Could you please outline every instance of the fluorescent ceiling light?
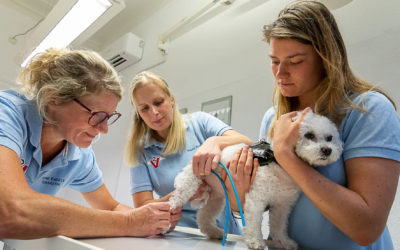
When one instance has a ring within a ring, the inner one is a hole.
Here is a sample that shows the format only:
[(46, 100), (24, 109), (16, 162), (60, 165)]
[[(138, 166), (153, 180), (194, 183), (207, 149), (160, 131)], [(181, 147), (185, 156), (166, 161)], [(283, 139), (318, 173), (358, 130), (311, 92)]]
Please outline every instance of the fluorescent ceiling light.
[(27, 58), (24, 61), (20, 66), (25, 67), (34, 55), (43, 52), (47, 49), (51, 47), (58, 48), (65, 48), (73, 41), (105, 12), (113, 5), (107, 0), (79, 0), (58, 23)]

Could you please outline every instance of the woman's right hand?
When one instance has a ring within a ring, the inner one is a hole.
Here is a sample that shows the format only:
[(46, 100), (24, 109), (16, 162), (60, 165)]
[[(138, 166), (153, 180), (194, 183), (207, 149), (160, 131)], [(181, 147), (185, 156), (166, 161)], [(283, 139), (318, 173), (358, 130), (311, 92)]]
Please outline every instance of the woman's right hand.
[[(285, 158), (290, 153), (294, 154), (294, 149), (296, 145), (298, 139), (299, 133), (299, 129), (304, 117), (311, 108), (306, 108), (298, 115), (296, 111), (284, 114), (276, 121), (272, 138), (274, 146), (273, 145), (274, 151), (274, 155), (277, 161), (280, 162), (281, 158)], [(296, 120), (293, 119), (298, 116)]]
[[(253, 159), (253, 151), (248, 147), (250, 146), (245, 146), (244, 148), (236, 152), (233, 158), (227, 165), (229, 171), (234, 182), (240, 201), (241, 205), (244, 206), (245, 198), (246, 193), (249, 191), (252, 184), (254, 182), (259, 165), (258, 159), (256, 158)], [(240, 211), (236, 200), (236, 196), (232, 186), (228, 177), (226, 171), (223, 171), (221, 177), (224, 182), (227, 189), (229, 200), (231, 207), (234, 211)]]
[(148, 236), (160, 234), (162, 233), (164, 229), (169, 229), (171, 221), (170, 206), (168, 202), (153, 202), (155, 203), (150, 203), (137, 208), (132, 209), (132, 211), (129, 211), (128, 218), (128, 227), (129, 235), (136, 236)]

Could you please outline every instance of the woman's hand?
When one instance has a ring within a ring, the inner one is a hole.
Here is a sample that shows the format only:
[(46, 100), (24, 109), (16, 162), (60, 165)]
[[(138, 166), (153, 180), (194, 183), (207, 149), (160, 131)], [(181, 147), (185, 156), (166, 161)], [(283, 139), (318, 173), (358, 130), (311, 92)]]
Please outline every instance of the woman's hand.
[(182, 218), (182, 207), (178, 207), (176, 208), (171, 210), (170, 213), (170, 227), (166, 233), (169, 233), (173, 231), (181, 218)]
[(297, 116), (297, 111), (292, 112), (282, 115), (276, 122), (273, 133), (272, 137), (273, 143), (274, 155), (277, 161), (282, 157), (284, 157), (290, 153), (294, 153), (294, 149), (296, 145), (298, 138), (299, 134), (299, 130), (302, 120), (303, 122), (304, 117), (311, 108), (305, 108), (300, 114), (295, 121), (293, 119)]
[(136, 236), (149, 236), (158, 234), (162, 233), (164, 229), (169, 229), (171, 220), (170, 210), (170, 206), (168, 202), (156, 202), (154, 203), (150, 203), (137, 208), (131, 210), (128, 214), (128, 220), (127, 218), (128, 225), (129, 235)]
[[(252, 184), (253, 183), (259, 166), (258, 159), (253, 159), (253, 151), (246, 146), (237, 152), (236, 152), (232, 160), (228, 163), (227, 167), (231, 175), (237, 191), (242, 207), (243, 207), (245, 200), (245, 194), (249, 191)], [(231, 207), (235, 211), (240, 211), (237, 203), (235, 194), (229, 178), (225, 170), (222, 173), (221, 179), (224, 180), (226, 186)]]
[(218, 165), (221, 157), (221, 150), (220, 146), (216, 142), (216, 137), (210, 137), (199, 147), (193, 156), (192, 161), (192, 165), (194, 174), (199, 177), (205, 176), (211, 174), (211, 170), (215, 170)]

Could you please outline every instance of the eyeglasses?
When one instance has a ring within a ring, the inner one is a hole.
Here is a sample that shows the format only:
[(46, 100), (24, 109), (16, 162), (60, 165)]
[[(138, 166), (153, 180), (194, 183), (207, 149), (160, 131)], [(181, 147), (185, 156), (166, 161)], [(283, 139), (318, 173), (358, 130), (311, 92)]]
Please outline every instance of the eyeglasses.
[(84, 108), (91, 114), (88, 120), (88, 124), (92, 126), (96, 126), (103, 122), (105, 120), (107, 120), (107, 125), (109, 126), (116, 122), (121, 116), (121, 114), (117, 112), (116, 111), (111, 114), (106, 113), (108, 112), (102, 111), (98, 111), (94, 112), (79, 101), (76, 99), (72, 99), (76, 102), (81, 106)]

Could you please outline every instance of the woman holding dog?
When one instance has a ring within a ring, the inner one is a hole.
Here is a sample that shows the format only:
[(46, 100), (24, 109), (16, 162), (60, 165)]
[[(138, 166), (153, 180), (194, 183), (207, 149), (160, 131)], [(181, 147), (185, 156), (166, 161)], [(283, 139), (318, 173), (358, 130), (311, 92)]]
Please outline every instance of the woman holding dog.
[[(269, 109), (262, 120), (260, 137), (267, 136), (273, 143), (275, 158), (301, 189), (302, 193), (293, 209), (289, 220), (288, 233), (301, 247), (316, 249), (394, 249), (386, 223), (396, 193), (400, 169), (400, 120), (393, 101), (381, 90), (354, 76), (349, 65), (344, 43), (332, 13), (322, 4), (316, 1), (295, 1), (280, 12), (277, 19), (263, 28), (264, 38), (270, 45), (269, 50), (272, 72), (275, 78), (274, 107)], [(300, 124), (309, 107), (317, 113), (331, 118), (337, 125), (344, 144), (342, 157), (336, 162), (324, 167), (313, 168), (297, 157), (294, 151)], [(292, 121), (297, 112), (304, 110), (298, 120)]]
[[(126, 236), (147, 236), (161, 233), (164, 228), (168, 228), (170, 222), (169, 203), (156, 203), (134, 209), (121, 204), (114, 200), (105, 186), (93, 152), (90, 146), (96, 135), (107, 132), (109, 127), (121, 116), (116, 110), (117, 105), (121, 98), (122, 92), (119, 77), (113, 68), (95, 52), (63, 49), (50, 49), (35, 57), (19, 76), (19, 81), (25, 89), (25, 96), (13, 90), (0, 91), (0, 194), (1, 198), (0, 221), (0, 238), (29, 239), (62, 235), (73, 237)], [(67, 187), (80, 192), (93, 209), (80, 206), (54, 196), (60, 189)]]
[[(222, 149), (227, 146), (243, 142), (251, 145), (251, 140), (235, 131), (218, 119), (204, 112), (199, 112), (181, 116), (174, 98), (165, 80), (151, 72), (141, 72), (133, 78), (130, 88), (131, 102), (135, 109), (134, 119), (126, 150), (128, 164), (132, 166), (131, 171), (131, 191), (135, 207), (140, 207), (150, 202), (168, 201), (174, 189), (174, 180), (178, 173), (192, 160), (193, 170), (196, 175), (200, 176), (209, 175), (218, 165)], [(192, 227), (197, 228), (196, 215), (197, 210), (186, 204), (181, 210), (173, 211), (171, 217), (172, 226), (170, 232), (177, 225), (178, 221), (180, 226)], [(241, 234), (241, 229), (231, 215), (228, 233)], [(221, 212), (221, 216), (217, 220), (218, 225), (223, 228), (226, 214)], [(153, 190), (158, 194), (159, 199), (153, 196)], [(252, 155), (250, 149), (248, 155)], [(247, 154), (248, 148), (244, 149)], [(202, 191), (200, 187), (199, 193)]]

